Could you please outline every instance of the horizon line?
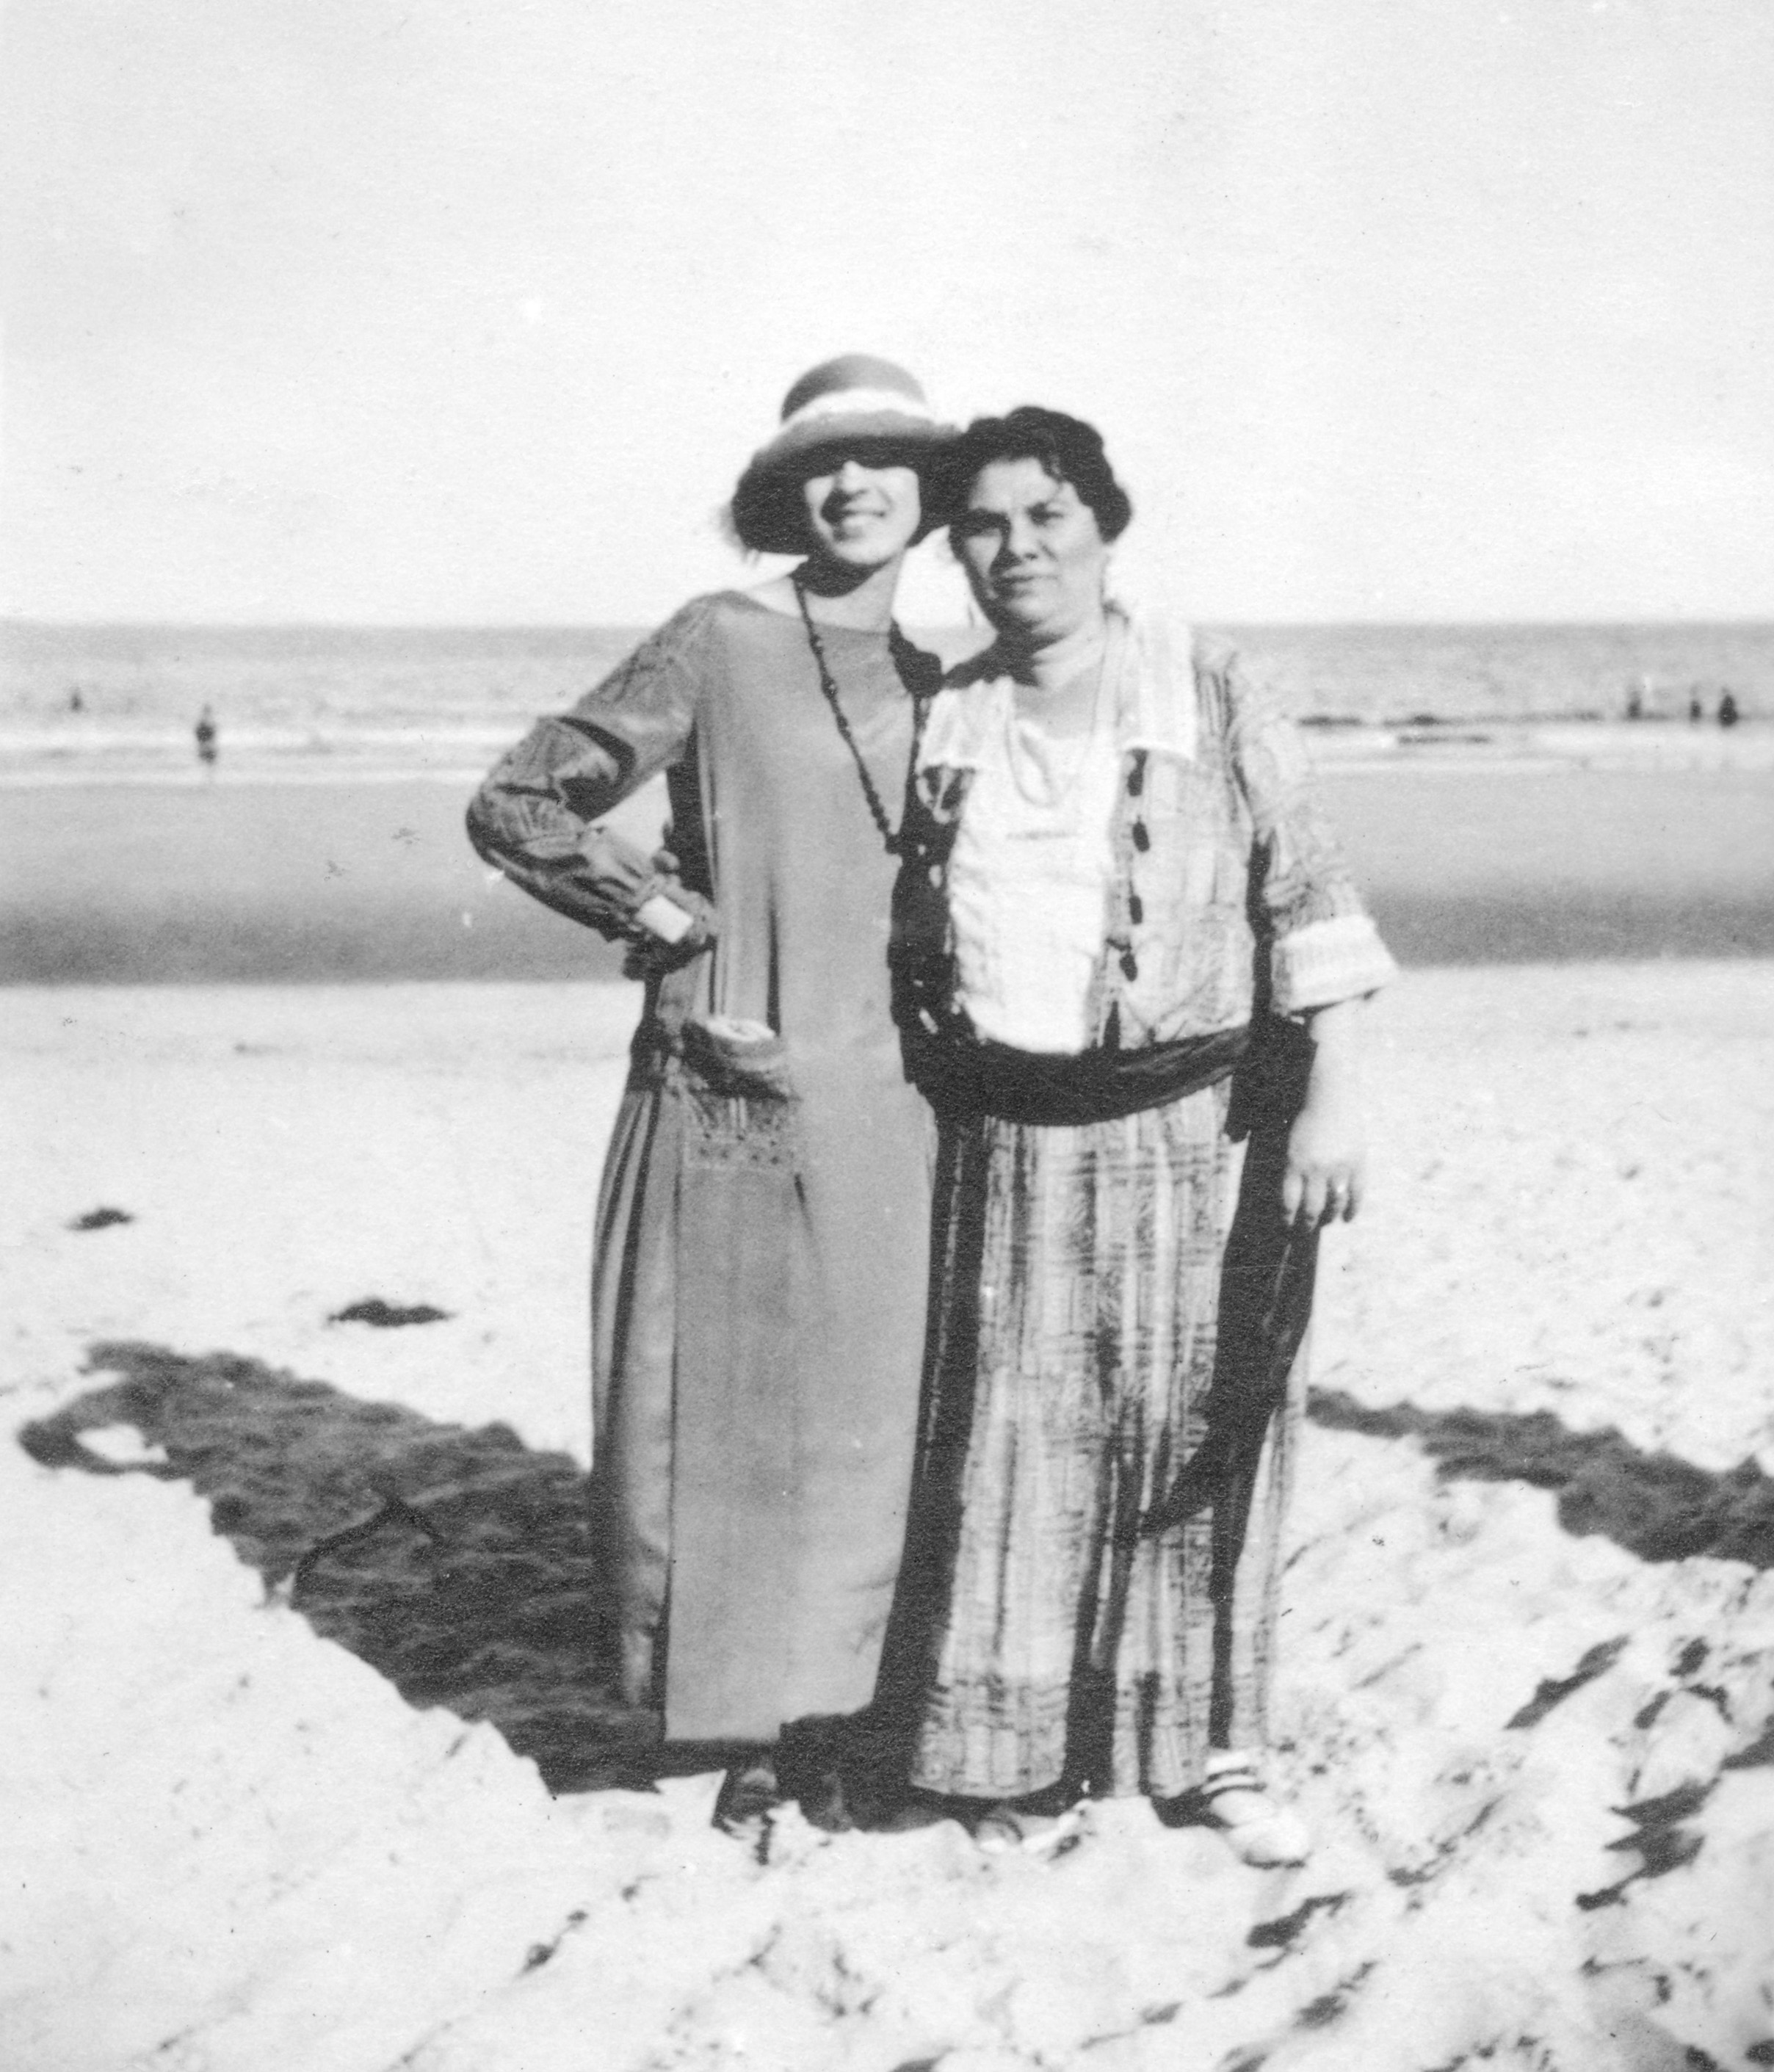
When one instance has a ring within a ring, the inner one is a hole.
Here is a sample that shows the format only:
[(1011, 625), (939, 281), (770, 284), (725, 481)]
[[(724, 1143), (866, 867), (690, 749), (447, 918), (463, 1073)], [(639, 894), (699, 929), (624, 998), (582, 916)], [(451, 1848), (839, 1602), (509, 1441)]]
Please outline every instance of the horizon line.
[[(171, 631), (543, 633), (650, 631), (664, 621), (619, 619), (456, 619), (55, 618), (0, 611), (0, 630)], [(1344, 630), (1399, 630), (1467, 627), (1595, 630), (1620, 627), (1700, 628), (1774, 627), (1774, 605), (1765, 612), (1705, 615), (1522, 617), (1485, 615), (1467, 617), (1333, 617), (1292, 619), (1206, 614), (1182, 614), (1193, 624), (1282, 631)], [(987, 631), (982, 620), (907, 619), (907, 626), (934, 632)]]

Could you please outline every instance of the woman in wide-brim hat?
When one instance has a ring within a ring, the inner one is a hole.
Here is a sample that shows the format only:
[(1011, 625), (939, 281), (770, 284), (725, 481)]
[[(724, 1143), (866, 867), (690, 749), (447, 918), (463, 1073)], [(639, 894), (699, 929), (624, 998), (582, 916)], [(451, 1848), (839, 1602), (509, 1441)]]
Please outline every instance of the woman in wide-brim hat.
[[(829, 1820), (843, 1725), (869, 1704), (903, 1540), (924, 1324), (928, 1211), (925, 1110), (904, 1075), (889, 1001), (889, 908), (908, 779), (936, 665), (899, 635), (891, 605), (906, 551), (936, 520), (924, 485), (949, 434), (903, 368), (861, 355), (815, 367), (788, 391), (777, 431), (743, 471), (731, 515), (743, 546), (805, 556), (788, 576), (694, 599), (565, 715), (542, 721), (492, 771), (469, 811), (474, 844), (517, 884), (571, 919), (630, 943), (646, 995), (599, 1205), (594, 1270), (593, 1529), (624, 1699), (660, 1716), (669, 1741), (727, 1744), (731, 1766), (717, 1818), (735, 1826), (786, 1793)], [(598, 825), (618, 801), (662, 771), (671, 804), (668, 855), (645, 857)]]

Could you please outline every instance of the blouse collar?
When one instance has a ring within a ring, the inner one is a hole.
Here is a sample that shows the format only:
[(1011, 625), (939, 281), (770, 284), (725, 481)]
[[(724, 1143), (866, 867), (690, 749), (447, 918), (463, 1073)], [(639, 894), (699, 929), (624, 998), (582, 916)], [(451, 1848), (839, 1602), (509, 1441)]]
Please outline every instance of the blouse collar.
[[(1187, 625), (1155, 615), (1132, 613), (1113, 601), (1106, 608), (1108, 641), (1104, 664), (1113, 684), (1117, 751), (1146, 750), (1187, 761), (1194, 759), (1197, 725), (1192, 633)], [(987, 756), (989, 744), (1002, 727), (1015, 684), (994, 643), (952, 669), (931, 710), (919, 758), (920, 768), (978, 769)]]

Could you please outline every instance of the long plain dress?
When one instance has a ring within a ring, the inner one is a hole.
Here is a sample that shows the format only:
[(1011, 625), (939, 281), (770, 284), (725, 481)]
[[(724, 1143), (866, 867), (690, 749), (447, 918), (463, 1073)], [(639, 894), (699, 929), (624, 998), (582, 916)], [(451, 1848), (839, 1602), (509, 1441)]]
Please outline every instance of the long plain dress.
[[(567, 715), (541, 722), (489, 778), (470, 815), (476, 845), (538, 898), (608, 928), (608, 911), (574, 876), (587, 829), (627, 794), (664, 769), (682, 881), (714, 903), (714, 948), (649, 985), (599, 1197), (594, 1270), (594, 1537), (611, 1587), (624, 1696), (659, 1710), (671, 1739), (769, 1740), (790, 1720), (855, 1712), (871, 1701), (903, 1544), (925, 1322), (930, 1182), (928, 1114), (905, 1076), (889, 1004), (889, 910), (895, 869), (821, 689), (803, 625), (740, 593), (722, 593), (689, 604)], [(896, 819), (912, 744), (914, 701), (905, 680), (924, 659), (882, 635), (822, 626), (820, 633), (847, 720), (880, 797)], [(711, 1014), (776, 1030), (792, 1093), (786, 1135), (755, 1128), (723, 1144), (696, 1125), (733, 1105), (698, 1089), (685, 1064), (685, 1039)]]

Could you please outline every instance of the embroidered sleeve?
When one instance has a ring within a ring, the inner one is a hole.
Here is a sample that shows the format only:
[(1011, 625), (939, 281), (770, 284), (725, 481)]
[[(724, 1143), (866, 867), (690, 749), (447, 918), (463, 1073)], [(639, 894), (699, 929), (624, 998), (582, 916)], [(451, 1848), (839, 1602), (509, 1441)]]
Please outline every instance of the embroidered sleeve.
[[(632, 935), (637, 907), (665, 886), (648, 855), (596, 824), (599, 818), (655, 775), (682, 760), (690, 739), (710, 605), (699, 599), (677, 614), (566, 713), (540, 721), (495, 767), (469, 806), (467, 828), (475, 849), (514, 882), (551, 907), (611, 937)], [(699, 907), (692, 894), (683, 903)]]
[(1256, 849), (1253, 913), (1269, 953), (1271, 1011), (1289, 1016), (1372, 992), (1394, 976), (1396, 967), (1368, 915), (1319, 799), (1312, 765), (1297, 731), (1268, 689), (1253, 681), (1229, 652), (1210, 665), (1225, 705), (1234, 768), (1253, 817)]

